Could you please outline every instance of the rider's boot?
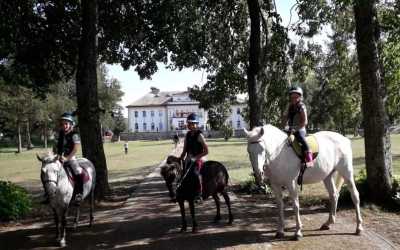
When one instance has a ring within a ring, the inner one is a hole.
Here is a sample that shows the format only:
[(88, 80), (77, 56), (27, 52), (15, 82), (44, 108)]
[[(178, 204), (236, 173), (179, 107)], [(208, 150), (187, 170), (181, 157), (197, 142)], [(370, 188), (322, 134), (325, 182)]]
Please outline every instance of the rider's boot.
[(83, 184), (82, 175), (80, 174), (76, 175), (75, 176), (75, 186), (76, 192), (75, 199), (75, 203), (78, 204), (82, 201), (83, 197)]
[(309, 152), (306, 152), (305, 159), (307, 168), (308, 167), (313, 167), (314, 163), (313, 165), (313, 153), (311, 151), (307, 151)]
[(198, 203), (203, 201), (202, 194), (203, 194), (202, 191), (202, 178), (200, 173), (197, 174), (199, 183), (199, 188), (195, 197), (195, 201)]

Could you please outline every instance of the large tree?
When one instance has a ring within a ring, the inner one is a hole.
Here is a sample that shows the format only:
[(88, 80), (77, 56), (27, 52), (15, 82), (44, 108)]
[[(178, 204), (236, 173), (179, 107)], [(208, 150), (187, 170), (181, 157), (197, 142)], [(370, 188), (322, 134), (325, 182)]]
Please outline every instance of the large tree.
[(359, 64), (362, 94), (362, 108), (364, 116), (365, 150), (367, 177), (370, 194), (370, 197), (377, 202), (386, 200), (391, 193), (391, 167), (390, 136), (388, 129), (388, 118), (386, 114), (384, 101), (386, 93), (381, 64), (381, 56), (379, 52), (380, 34), (375, 0), (354, 0), (354, 13), (356, 25), (356, 31), (357, 51)]

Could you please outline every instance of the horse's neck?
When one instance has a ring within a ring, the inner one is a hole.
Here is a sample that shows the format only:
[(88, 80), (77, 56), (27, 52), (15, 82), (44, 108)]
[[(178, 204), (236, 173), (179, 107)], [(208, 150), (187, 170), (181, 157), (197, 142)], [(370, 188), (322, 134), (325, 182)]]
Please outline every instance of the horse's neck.
[(72, 188), (71, 182), (70, 184), (69, 179), (66, 168), (62, 165), (60, 163), (60, 168), (59, 172), (58, 187), (59, 189), (63, 189), (69, 186), (71, 186)]
[(268, 160), (273, 160), (279, 153), (285, 145), (285, 140), (286, 142), (287, 137), (284, 132), (283, 132), (277, 128), (271, 125), (267, 125), (265, 128), (265, 132), (263, 136), (263, 140), (265, 144), (265, 148)]

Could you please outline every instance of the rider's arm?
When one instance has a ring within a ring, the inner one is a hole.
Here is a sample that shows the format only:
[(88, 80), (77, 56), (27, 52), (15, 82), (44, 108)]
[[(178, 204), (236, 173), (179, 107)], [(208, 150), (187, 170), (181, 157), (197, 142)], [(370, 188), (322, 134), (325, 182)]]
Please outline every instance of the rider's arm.
[(288, 125), (288, 113), (289, 113), (288, 111), (289, 107), (287, 107), (285, 112), (282, 114), (281, 125), (284, 130)]
[(179, 158), (181, 159), (179, 160), (183, 160), (186, 155), (187, 151), (186, 137), (185, 136), (183, 150)]
[(203, 152), (200, 154), (196, 156), (196, 160), (198, 160), (202, 158), (202, 157), (207, 155), (208, 153), (208, 147), (205, 141), (205, 139), (203, 135), (201, 134), (199, 134), (198, 139), (198, 141), (202, 144), (203, 148)]
[(75, 143), (71, 152), (69, 155), (65, 156), (66, 161), (72, 160), (70, 159), (75, 156), (78, 150), (78, 145), (80, 144), (76, 143)]
[(305, 106), (303, 106), (300, 111), (300, 126), (301, 128), (304, 127), (308, 124), (307, 113)]

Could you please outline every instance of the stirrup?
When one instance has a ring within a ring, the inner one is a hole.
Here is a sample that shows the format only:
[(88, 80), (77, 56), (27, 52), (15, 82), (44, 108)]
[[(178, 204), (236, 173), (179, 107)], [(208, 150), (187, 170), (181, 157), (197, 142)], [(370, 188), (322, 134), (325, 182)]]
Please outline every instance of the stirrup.
[(194, 201), (197, 203), (201, 203), (203, 201), (202, 196), (202, 194), (199, 194), (195, 196)]
[(82, 194), (76, 194), (75, 198), (74, 202), (75, 200), (75, 203), (80, 203), (81, 202), (83, 197)]

